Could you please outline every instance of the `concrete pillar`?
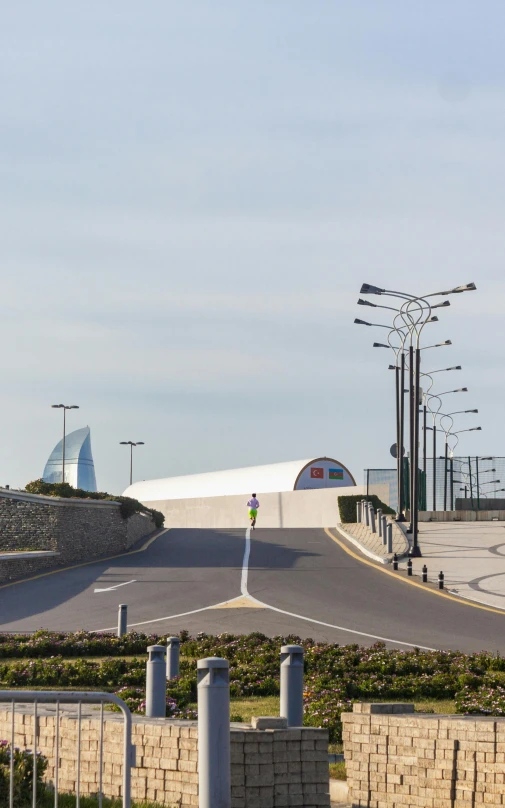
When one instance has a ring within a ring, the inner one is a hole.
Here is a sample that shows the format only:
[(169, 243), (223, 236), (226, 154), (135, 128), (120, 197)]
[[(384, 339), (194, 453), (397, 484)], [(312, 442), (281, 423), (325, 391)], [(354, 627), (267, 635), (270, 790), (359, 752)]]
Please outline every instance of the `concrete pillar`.
[(166, 662), (166, 679), (169, 680), (179, 676), (180, 641), (178, 637), (167, 637)]
[(165, 647), (160, 645), (148, 646), (148, 660), (146, 666), (146, 717), (166, 717), (166, 702)]
[(198, 685), (198, 760), (199, 782), (199, 808), (231, 808), (230, 723), (229, 664), (227, 660), (216, 657), (212, 657), (197, 661)]
[(127, 605), (121, 603), (118, 608), (118, 626), (117, 635), (119, 638), (123, 636), (127, 633)]
[(387, 550), (388, 554), (393, 552), (393, 526), (391, 522), (389, 522), (387, 526)]
[(302, 647), (297, 645), (281, 646), (280, 677), (280, 716), (287, 719), (288, 726), (303, 726), (303, 685), (304, 663), (304, 652)]

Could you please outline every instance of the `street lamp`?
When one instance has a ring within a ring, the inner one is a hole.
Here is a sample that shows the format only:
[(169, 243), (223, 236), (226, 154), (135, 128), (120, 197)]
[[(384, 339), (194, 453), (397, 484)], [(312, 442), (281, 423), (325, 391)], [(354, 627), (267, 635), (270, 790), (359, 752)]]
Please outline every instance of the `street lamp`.
[(51, 405), (52, 408), (63, 409), (63, 430), (62, 453), (62, 482), (66, 481), (65, 480), (65, 450), (66, 428), (66, 410), (77, 409), (80, 407), (77, 405), (69, 405), (59, 404), (57, 405)]
[(130, 445), (130, 487), (132, 484), (132, 475), (133, 455), (133, 447), (140, 445), (145, 445), (143, 441), (131, 442), (133, 441), (120, 441), (120, 445)]

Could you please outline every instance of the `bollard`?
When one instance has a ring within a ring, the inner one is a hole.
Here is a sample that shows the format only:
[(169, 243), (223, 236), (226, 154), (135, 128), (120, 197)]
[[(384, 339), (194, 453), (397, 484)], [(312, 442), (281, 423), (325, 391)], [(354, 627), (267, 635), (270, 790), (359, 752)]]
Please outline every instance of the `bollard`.
[(180, 641), (178, 637), (167, 637), (166, 662), (166, 679), (169, 680), (179, 676)]
[(362, 524), (366, 524), (366, 520), (367, 516), (366, 511), (367, 513), (368, 504), (367, 502), (364, 498), (361, 502), (361, 520)]
[(381, 539), (382, 537), (382, 509), (378, 508), (376, 513), (378, 529), (378, 534)]
[(393, 525), (391, 522), (387, 524), (387, 552), (392, 554), (393, 550)]
[(198, 761), (199, 783), (199, 808), (231, 808), (230, 722), (229, 665), (227, 660), (215, 657), (211, 657), (197, 661), (198, 686)]
[(127, 605), (121, 604), (118, 608), (118, 624), (117, 635), (119, 639), (127, 633)]
[(357, 500), (356, 505), (356, 522), (359, 523), (362, 521), (362, 502)]
[(386, 516), (382, 516), (382, 542), (384, 546), (387, 544), (387, 537), (388, 527), (387, 518)]
[(409, 577), (412, 577), (413, 573), (412, 568), (412, 559), (409, 557), (407, 564), (407, 573)]
[(393, 557), (393, 569), (394, 571), (398, 571), (398, 557), (396, 552)]
[(146, 708), (145, 713), (147, 717), (166, 717), (166, 697), (165, 654), (165, 647), (160, 645), (154, 645), (147, 648), (148, 656), (148, 660), (146, 666)]
[(440, 590), (444, 589), (444, 574), (441, 570), (438, 577), (438, 587)]
[(303, 692), (304, 656), (303, 647), (296, 645), (281, 646), (280, 677), (280, 716), (287, 719), (288, 727), (292, 726), (301, 727), (303, 723)]
[(370, 528), (372, 533), (376, 533), (376, 529), (375, 512), (372, 505), (371, 505), (370, 510)]
[(364, 507), (365, 513), (365, 523), (368, 528), (370, 525), (370, 509), (369, 507), (370, 503), (366, 502), (365, 503), (365, 509)]
[(423, 583), (427, 583), (428, 579), (428, 572), (426, 564), (425, 564), (422, 569), (422, 581)]

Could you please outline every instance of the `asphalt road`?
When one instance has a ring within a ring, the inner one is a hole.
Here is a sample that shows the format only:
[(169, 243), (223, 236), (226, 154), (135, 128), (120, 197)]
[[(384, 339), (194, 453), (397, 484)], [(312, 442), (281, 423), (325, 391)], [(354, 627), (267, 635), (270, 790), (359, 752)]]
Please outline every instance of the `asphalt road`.
[[(128, 627), (167, 635), (184, 629), (212, 633), (261, 631), (270, 636), (293, 634), (330, 642), (369, 644), (383, 638), (391, 648), (412, 646), (469, 651), (490, 650), (505, 653), (505, 616), (452, 601), (404, 582), (349, 555), (322, 530), (256, 530), (252, 535), (249, 557), (244, 566), (245, 531), (170, 530), (162, 534), (146, 550), (107, 561), (101, 561), (0, 588), (0, 631), (32, 631), (42, 627), (53, 630), (112, 630), (117, 623), (118, 603), (128, 603)], [(117, 590), (94, 592), (122, 584)], [(225, 607), (209, 608), (231, 600)]]

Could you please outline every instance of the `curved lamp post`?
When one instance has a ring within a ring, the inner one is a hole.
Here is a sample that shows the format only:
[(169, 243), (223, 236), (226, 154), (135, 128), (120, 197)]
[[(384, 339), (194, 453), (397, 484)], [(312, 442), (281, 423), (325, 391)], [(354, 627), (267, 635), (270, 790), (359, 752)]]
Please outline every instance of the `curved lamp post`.
[(65, 453), (66, 431), (66, 410), (78, 409), (80, 407), (77, 405), (69, 405), (59, 404), (57, 405), (51, 405), (52, 408), (63, 409), (63, 430), (62, 453), (62, 478), (61, 482), (65, 482)]
[(133, 447), (140, 445), (145, 445), (143, 441), (131, 442), (133, 441), (120, 441), (120, 445), (130, 445), (130, 487), (132, 484), (132, 473), (133, 453)]

